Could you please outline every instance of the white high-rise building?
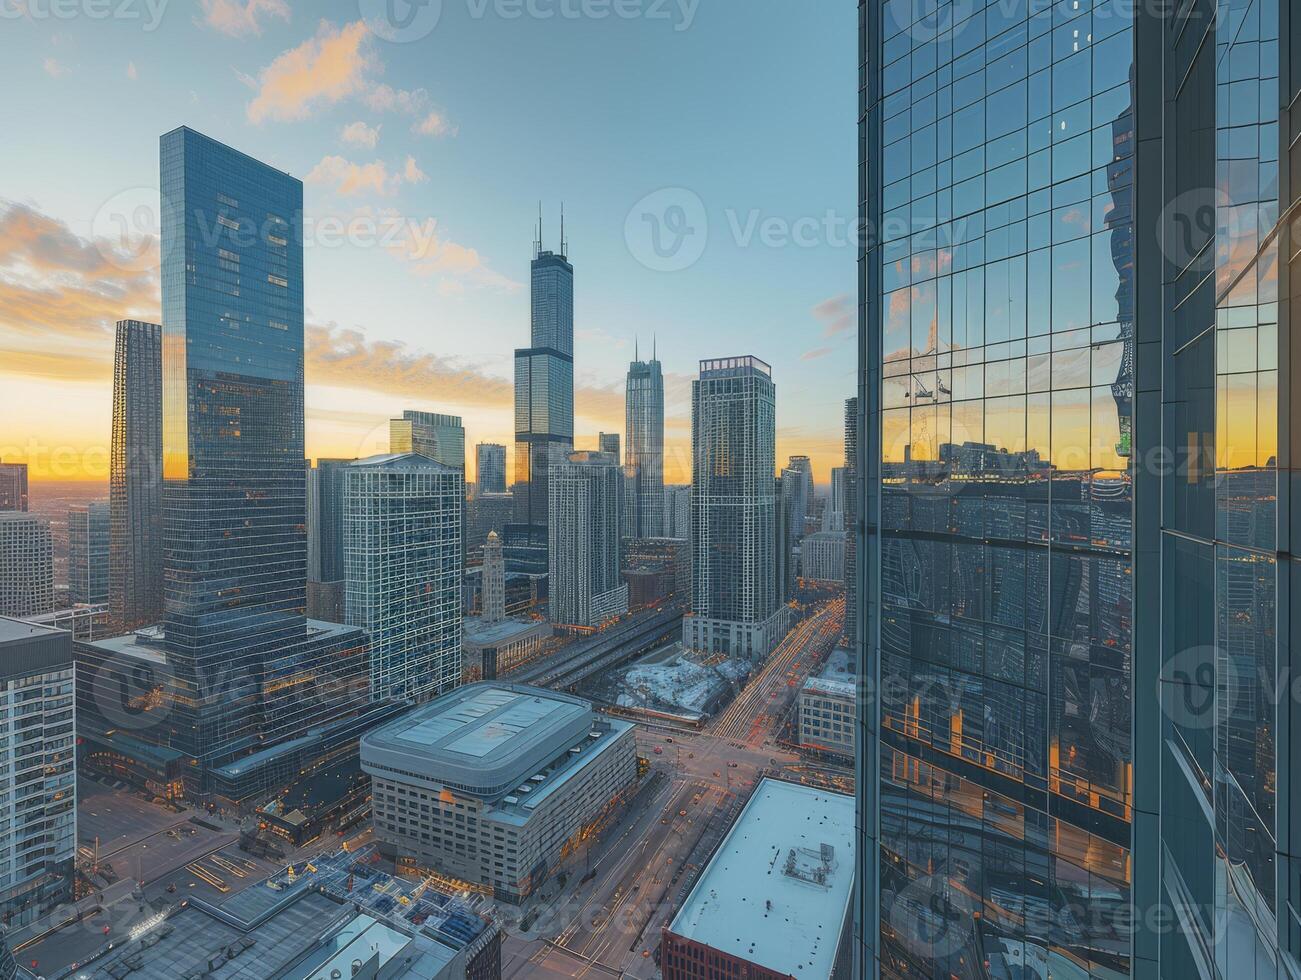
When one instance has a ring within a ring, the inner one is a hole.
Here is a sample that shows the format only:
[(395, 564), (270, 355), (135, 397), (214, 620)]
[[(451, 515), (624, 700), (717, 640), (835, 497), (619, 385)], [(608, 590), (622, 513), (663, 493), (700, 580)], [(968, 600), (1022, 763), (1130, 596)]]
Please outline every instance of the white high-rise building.
[(76, 852), (76, 739), (74, 709), (74, 663), (71, 632), (0, 618), (0, 726), (6, 741), (6, 764), (0, 768), (0, 798), (7, 800), (0, 826), (0, 911), (11, 928), (25, 925), (60, 903), (71, 899)]
[(489, 532), (483, 550), (482, 581), (482, 621), (486, 626), (502, 622), (505, 618), (505, 567), (502, 541), (496, 532)]
[(462, 572), (461, 523), (464, 483), (463, 472), (417, 453), (374, 456), (348, 465), (345, 476), (344, 527), (345, 602), (347, 623), (364, 628), (370, 638), (370, 688), (372, 700), (396, 698), (423, 702), (458, 685), (461, 673), (462, 610), (461, 605)]
[(701, 361), (699, 379), (693, 382), (692, 613), (683, 620), (683, 645), (697, 651), (763, 660), (779, 641), (785, 625), (785, 607), (780, 600), (776, 553), (775, 390), (769, 365), (753, 356)]
[(48, 522), (34, 514), (20, 511), (0, 511), (0, 615), (24, 618), (44, 614), (53, 611), (53, 552), (51, 532)]
[(628, 610), (628, 588), (620, 573), (622, 517), (624, 481), (616, 456), (597, 452), (573, 452), (566, 461), (553, 467), (550, 480), (549, 583), (550, 619), (560, 625), (595, 626)]

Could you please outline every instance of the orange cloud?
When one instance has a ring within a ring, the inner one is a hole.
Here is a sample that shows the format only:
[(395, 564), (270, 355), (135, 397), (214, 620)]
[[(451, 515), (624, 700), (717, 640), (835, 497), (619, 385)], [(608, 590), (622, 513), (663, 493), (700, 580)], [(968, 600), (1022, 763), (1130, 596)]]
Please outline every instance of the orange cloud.
[(232, 37), (261, 36), (263, 18), (275, 18), (288, 22), (290, 18), (290, 9), (286, 0), (202, 0), (203, 24), (221, 33)]
[(369, 31), (361, 20), (338, 29), (323, 20), (315, 37), (280, 55), (257, 75), (259, 92), (247, 108), (248, 120), (259, 124), (268, 120), (287, 121), (308, 118), (318, 107), (334, 104), (362, 92), (375, 65), (369, 46)]
[(353, 196), (368, 191), (384, 196), (393, 195), (403, 183), (419, 183), (427, 180), (427, 176), (420, 170), (413, 157), (408, 156), (402, 170), (390, 171), (386, 163), (378, 160), (363, 164), (354, 163), (339, 155), (329, 155), (322, 159), (305, 178), (307, 182), (327, 186), (340, 196)]
[(7, 373), (79, 380), (108, 375), (111, 368), (112, 328), (116, 320), (129, 317), (157, 318), (159, 290), (156, 272), (139, 270), (139, 256), (125, 254), (105, 239), (87, 240), (73, 233), (66, 224), (23, 204), (0, 201), (0, 344)]

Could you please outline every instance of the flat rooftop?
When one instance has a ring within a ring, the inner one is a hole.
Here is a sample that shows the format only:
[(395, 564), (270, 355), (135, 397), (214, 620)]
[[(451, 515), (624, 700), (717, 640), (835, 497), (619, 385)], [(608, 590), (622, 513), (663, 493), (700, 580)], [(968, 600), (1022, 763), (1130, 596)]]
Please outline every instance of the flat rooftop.
[(66, 631), (13, 618), (0, 617), (0, 644), (15, 643), (30, 640), (34, 638), (46, 638), (66, 635)]
[(421, 774), (430, 780), (477, 795), (496, 796), (535, 773), (557, 755), (589, 735), (595, 718), (590, 704), (582, 699), (538, 688), (490, 682), (465, 685), (363, 736), (362, 763)]
[(550, 634), (550, 625), (544, 621), (535, 621), (508, 619), (492, 624), (485, 624), (481, 617), (465, 617), (463, 621), (463, 642), (479, 646), (501, 645), (536, 631), (542, 626)]
[(762, 781), (717, 850), (669, 927), (671, 933), (783, 974), (808, 979), (830, 977), (853, 890), (855, 802), (850, 796), (768, 778)]

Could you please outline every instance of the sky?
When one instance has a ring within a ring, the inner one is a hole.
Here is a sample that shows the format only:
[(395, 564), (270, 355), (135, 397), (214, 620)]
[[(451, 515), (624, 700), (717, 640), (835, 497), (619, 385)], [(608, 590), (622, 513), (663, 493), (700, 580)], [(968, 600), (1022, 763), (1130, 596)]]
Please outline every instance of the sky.
[(6, 94), (6, 151), (0, 155), (0, 459), (29, 462), (32, 480), (106, 480), (110, 434), (113, 323), (120, 318), (158, 319), (158, 136), (185, 124), (305, 180), (306, 448), (312, 458), (364, 456), (387, 449), (387, 420), (409, 408), (461, 414), (468, 442), (512, 443), (512, 350), (528, 344), (528, 265), (541, 202), (544, 247), (558, 246), (561, 203), (575, 280), (576, 446), (594, 448), (597, 431), (622, 431), (624, 375), (635, 351), (656, 350), (666, 376), (666, 480), (689, 483), (690, 381), (703, 358), (753, 353), (772, 364), (777, 389), (778, 455), (810, 454), (820, 484), (843, 459), (843, 400), (854, 393), (855, 329), (856, 5), (793, 0), (370, 0), (0, 0), (0, 85)]

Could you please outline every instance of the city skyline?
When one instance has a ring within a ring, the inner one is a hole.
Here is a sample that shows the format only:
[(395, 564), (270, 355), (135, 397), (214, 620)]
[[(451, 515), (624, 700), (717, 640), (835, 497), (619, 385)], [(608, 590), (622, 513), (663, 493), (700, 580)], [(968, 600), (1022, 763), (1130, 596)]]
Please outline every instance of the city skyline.
[[(820, 486), (838, 460), (838, 404), (852, 389), (853, 247), (849, 244), (762, 244), (757, 222), (813, 220), (819, 237), (843, 237), (853, 182), (837, 160), (852, 159), (853, 140), (826, 120), (852, 111), (852, 99), (837, 94), (852, 58), (852, 12), (817, 10), (794, 27), (805, 44), (842, 50), (824, 64), (744, 72), (757, 104), (723, 126), (713, 112), (657, 113), (662, 137), (610, 114), (669, 58), (677, 66), (669, 87), (698, 90), (743, 80), (714, 56), (724, 38), (774, 50), (793, 41), (782, 4), (755, 4), (742, 23), (702, 6), (684, 31), (667, 22), (471, 19), (451, 8), (424, 44), (393, 44), (370, 36), (352, 3), (335, 2), (259, 18), (246, 35), (175, 7), (149, 32), (140, 23), (6, 20), (23, 53), (0, 67), (11, 88), (28, 72), (44, 80), (31, 102), (31, 131), (43, 154), (16, 151), (0, 162), (0, 267), (6, 286), (0, 298), (0, 411), (11, 421), (0, 438), (0, 458), (31, 461), (33, 484), (65, 479), (107, 483), (113, 323), (120, 319), (159, 320), (158, 256), (108, 247), (124, 222), (157, 218), (156, 135), (184, 123), (303, 179), (315, 236), (306, 256), (306, 452), (313, 458), (361, 458), (384, 450), (388, 419), (407, 407), (463, 416), (468, 443), (512, 443), (511, 356), (528, 313), (528, 242), (541, 198), (546, 237), (556, 239), (563, 200), (570, 250), (581, 277), (575, 300), (575, 448), (595, 448), (598, 431), (623, 431), (623, 376), (636, 344), (657, 335), (666, 388), (666, 482), (685, 483), (689, 473), (690, 382), (697, 361), (747, 347), (776, 366), (790, 393), (779, 418), (778, 455), (812, 454)], [(639, 200), (669, 185), (702, 199), (709, 219), (709, 246), (690, 269), (648, 269), (625, 240), (625, 224)], [(324, 226), (367, 218), (407, 220), (438, 243), (436, 255), (422, 257), (360, 241), (335, 248), (321, 241)], [(549, 123), (507, 97), (541, 68), (575, 96), (551, 107)], [(628, 158), (615, 167), (574, 166), (571, 148), (591, 143), (614, 125)], [(815, 91), (829, 98), (821, 122), (771, 118), (758, 103), (805, 98)], [(302, 95), (291, 69), (329, 64), (344, 72), (339, 90)], [(815, 167), (824, 178), (774, 181), (767, 165), (741, 177), (759, 141), (773, 167)], [(653, 163), (659, 138), (685, 140), (709, 151), (669, 169)], [(113, 144), (113, 158), (72, 174), (85, 138)], [(531, 148), (527, 177), (510, 160), (521, 145)], [(55, 419), (38, 408), (53, 393), (64, 410)], [(467, 82), (486, 71), (497, 78), (485, 93)], [(471, 61), (470, 46), (491, 51), (490, 66)], [(50, 302), (57, 289), (77, 299), (72, 307)], [(581, 86), (578, 79), (600, 74), (609, 86)], [(183, 70), (190, 85), (177, 88), (164, 79)], [(51, 358), (51, 340), (66, 352)]]

